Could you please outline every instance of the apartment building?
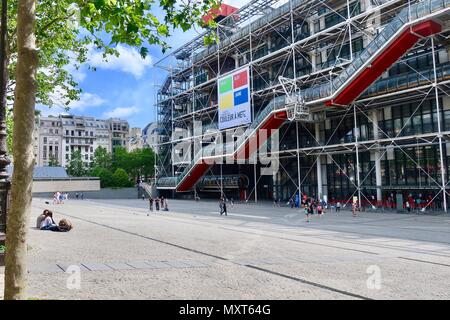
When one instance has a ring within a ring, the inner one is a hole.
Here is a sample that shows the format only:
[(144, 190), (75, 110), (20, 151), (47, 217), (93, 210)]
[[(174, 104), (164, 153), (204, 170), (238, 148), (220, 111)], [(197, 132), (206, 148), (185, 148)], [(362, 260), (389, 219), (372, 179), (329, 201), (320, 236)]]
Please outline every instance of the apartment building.
[(129, 150), (132, 151), (137, 149), (141, 149), (143, 148), (142, 129), (137, 127), (133, 127), (135, 128), (130, 128), (129, 134), (128, 139), (129, 137)]
[(58, 115), (60, 116), (37, 117), (35, 128), (35, 144), (34, 148), (35, 152), (36, 162), (37, 166), (46, 166), (57, 163), (61, 166), (66, 166), (70, 160), (71, 154), (77, 150), (81, 152), (82, 160), (88, 165), (93, 159), (95, 150), (100, 146), (106, 148), (108, 152), (112, 152), (115, 146), (119, 145), (127, 148), (128, 144), (127, 139), (127, 134), (123, 134), (123, 131), (128, 130), (128, 121), (117, 119), (111, 119), (103, 120), (90, 117), (70, 115)]

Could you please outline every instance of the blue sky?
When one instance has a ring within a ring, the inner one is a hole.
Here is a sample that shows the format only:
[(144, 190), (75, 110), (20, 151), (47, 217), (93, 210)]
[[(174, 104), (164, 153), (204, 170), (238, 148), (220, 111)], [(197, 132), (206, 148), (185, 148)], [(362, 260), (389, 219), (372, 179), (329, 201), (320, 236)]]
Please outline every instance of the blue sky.
[[(123, 46), (118, 46), (119, 58), (111, 57), (106, 63), (97, 52), (92, 51), (89, 56), (89, 64), (98, 70), (92, 72), (85, 66), (76, 71), (69, 67), (80, 87), (83, 91), (80, 101), (71, 102), (69, 114), (92, 116), (100, 118), (116, 117), (128, 120), (132, 127), (143, 127), (155, 119), (156, 114), (154, 104), (156, 97), (157, 85), (162, 83), (166, 75), (164, 71), (158, 68), (154, 68), (153, 64), (163, 56), (160, 48), (156, 46), (151, 46), (148, 58), (143, 60), (136, 49)], [(167, 41), (174, 50), (199, 34), (197, 30), (190, 29), (187, 33), (176, 29)], [(61, 108), (55, 107), (37, 106), (46, 115), (55, 115), (64, 112)], [(240, 7), (249, 0), (226, 0), (223, 2)], [(161, 16), (161, 11), (158, 7), (154, 14)]]

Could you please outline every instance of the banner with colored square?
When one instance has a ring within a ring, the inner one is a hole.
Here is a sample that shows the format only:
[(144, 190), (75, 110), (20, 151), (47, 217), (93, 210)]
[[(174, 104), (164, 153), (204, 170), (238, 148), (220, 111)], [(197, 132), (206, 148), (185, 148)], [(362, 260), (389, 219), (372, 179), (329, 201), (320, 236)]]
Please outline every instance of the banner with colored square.
[(251, 113), (249, 75), (249, 67), (238, 70), (228, 75), (223, 77), (218, 80), (218, 94), (219, 116), (219, 129), (221, 130), (251, 123), (252, 119)]

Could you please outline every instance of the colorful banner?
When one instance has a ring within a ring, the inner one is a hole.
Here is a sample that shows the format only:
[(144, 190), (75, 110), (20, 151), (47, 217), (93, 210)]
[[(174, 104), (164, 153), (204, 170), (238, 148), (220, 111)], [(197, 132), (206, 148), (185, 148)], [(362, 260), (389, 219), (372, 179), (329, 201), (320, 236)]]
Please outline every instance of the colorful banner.
[(250, 92), (250, 86), (249, 67), (236, 71), (229, 75), (223, 77), (218, 80), (218, 93), (219, 115), (219, 129), (222, 130), (246, 124), (251, 123), (252, 119), (251, 115)]

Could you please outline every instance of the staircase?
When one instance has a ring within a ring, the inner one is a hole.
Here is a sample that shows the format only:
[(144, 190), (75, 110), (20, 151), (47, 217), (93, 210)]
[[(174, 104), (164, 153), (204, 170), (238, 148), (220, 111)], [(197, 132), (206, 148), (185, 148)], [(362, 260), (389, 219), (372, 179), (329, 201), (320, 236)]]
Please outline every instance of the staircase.
[[(340, 74), (331, 81), (303, 90), (302, 94), (306, 105), (348, 106), (356, 99), (392, 65), (417, 43), (420, 39), (441, 32), (441, 25), (434, 19), (450, 14), (450, 0), (425, 0), (405, 8), (400, 12)], [(179, 177), (163, 177), (157, 180), (157, 189), (174, 189), (179, 192), (189, 191), (206, 172), (212, 167), (215, 159), (229, 157), (236, 159), (247, 159), (251, 156), (250, 151), (250, 140), (257, 139), (257, 150), (265, 143), (273, 129), (278, 129), (287, 119), (285, 96), (280, 96), (273, 99), (257, 116), (241, 137), (235, 142), (219, 145), (211, 144), (199, 151), (189, 166), (188, 165)], [(260, 135), (260, 129), (267, 129), (268, 136)]]

